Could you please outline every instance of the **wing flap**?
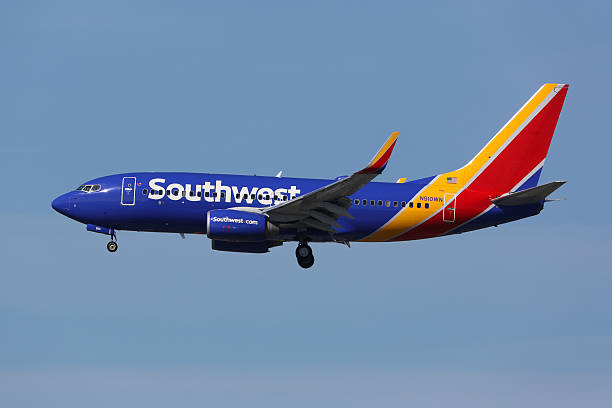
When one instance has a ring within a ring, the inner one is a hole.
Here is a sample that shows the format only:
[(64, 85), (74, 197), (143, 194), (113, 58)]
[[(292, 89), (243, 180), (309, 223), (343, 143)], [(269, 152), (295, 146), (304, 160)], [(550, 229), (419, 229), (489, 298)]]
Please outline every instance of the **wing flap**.
[(316, 220), (312, 218), (308, 218), (301, 221), (304, 224), (313, 228), (332, 233), (336, 232), (331, 226), (322, 222)]

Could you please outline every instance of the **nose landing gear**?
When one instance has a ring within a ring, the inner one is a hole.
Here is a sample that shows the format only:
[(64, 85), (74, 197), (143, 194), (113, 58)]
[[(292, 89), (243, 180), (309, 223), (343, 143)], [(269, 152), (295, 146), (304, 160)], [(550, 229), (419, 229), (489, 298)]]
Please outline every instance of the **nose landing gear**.
[(311, 247), (305, 242), (300, 242), (296, 250), (296, 256), (298, 264), (303, 268), (309, 268), (313, 266), (314, 262), (314, 258)]
[(116, 237), (114, 229), (112, 229), (111, 232), (111, 241), (107, 243), (107, 250), (112, 253), (116, 252), (118, 248), (118, 245), (116, 241)]
[(117, 243), (115, 241), (111, 241), (107, 243), (107, 250), (112, 253), (116, 251), (117, 251), (118, 247)]

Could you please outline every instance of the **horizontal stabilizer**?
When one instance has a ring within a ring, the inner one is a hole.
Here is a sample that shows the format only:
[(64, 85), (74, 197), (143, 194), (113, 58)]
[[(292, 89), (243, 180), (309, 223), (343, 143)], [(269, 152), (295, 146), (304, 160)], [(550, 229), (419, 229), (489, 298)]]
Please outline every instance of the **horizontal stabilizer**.
[(509, 193), (498, 198), (490, 200), (496, 205), (501, 206), (514, 206), (534, 204), (540, 203), (546, 200), (546, 197), (563, 185), (566, 181), (557, 181), (516, 192)]

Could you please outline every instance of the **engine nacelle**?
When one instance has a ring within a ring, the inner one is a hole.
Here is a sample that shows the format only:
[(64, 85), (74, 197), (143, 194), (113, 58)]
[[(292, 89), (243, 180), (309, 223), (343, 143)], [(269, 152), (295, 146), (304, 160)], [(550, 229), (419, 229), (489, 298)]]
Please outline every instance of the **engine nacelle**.
[(207, 235), (210, 239), (226, 241), (245, 242), (255, 242), (264, 241), (273, 238), (278, 235), (279, 231), (278, 227), (268, 221), (266, 216), (260, 213), (227, 209), (218, 209), (207, 212)]
[(212, 240), (212, 249), (219, 251), (237, 252), (248, 253), (264, 253), (268, 252), (271, 247), (283, 245), (281, 241), (271, 241), (249, 242), (243, 242)]

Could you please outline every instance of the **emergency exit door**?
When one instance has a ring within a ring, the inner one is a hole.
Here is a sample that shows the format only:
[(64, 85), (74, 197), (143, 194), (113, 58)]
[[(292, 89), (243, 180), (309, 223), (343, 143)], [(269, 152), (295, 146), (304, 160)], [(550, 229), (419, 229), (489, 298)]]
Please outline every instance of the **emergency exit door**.
[(121, 205), (131, 206), (135, 205), (136, 177), (123, 177), (122, 185), (121, 200)]

